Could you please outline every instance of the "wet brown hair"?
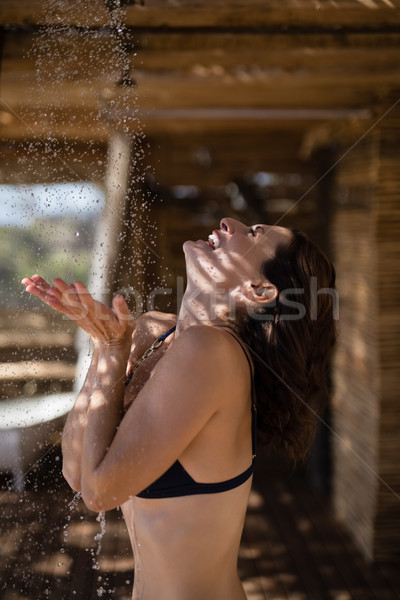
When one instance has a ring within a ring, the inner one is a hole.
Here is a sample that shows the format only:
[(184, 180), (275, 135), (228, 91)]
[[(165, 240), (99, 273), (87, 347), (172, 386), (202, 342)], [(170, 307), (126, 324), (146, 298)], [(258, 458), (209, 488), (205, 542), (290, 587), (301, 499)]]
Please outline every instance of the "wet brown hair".
[(282, 450), (294, 462), (305, 458), (314, 438), (319, 414), (328, 397), (327, 382), (327, 365), (336, 337), (335, 317), (336, 313), (335, 271), (333, 266), (319, 248), (302, 232), (291, 230), (293, 234), (291, 243), (278, 246), (275, 257), (265, 262), (262, 269), (263, 275), (278, 288), (279, 294), (274, 302), (251, 312), (242, 313), (236, 320), (235, 329), (248, 347), (255, 366), (254, 378), (256, 394), (258, 430), (266, 444), (275, 449)]

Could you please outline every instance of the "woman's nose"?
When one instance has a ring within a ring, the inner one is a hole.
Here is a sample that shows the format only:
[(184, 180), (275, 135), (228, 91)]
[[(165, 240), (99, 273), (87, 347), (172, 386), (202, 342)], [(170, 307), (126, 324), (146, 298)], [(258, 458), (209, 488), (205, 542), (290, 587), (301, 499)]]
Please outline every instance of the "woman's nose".
[(220, 226), (221, 231), (225, 231), (231, 235), (234, 233), (247, 228), (247, 226), (239, 221), (229, 217), (228, 217), (221, 219)]

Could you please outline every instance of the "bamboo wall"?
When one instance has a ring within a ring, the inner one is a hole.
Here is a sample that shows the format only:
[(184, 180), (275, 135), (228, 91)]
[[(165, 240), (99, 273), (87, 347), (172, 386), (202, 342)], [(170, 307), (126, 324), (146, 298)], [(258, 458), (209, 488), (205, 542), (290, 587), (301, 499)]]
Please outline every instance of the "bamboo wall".
[(399, 401), (400, 375), (400, 170), (399, 166), (400, 150), (400, 93), (392, 96), (390, 105), (397, 104), (380, 125), (380, 158), (378, 182), (375, 201), (375, 229), (376, 243), (379, 249), (377, 257), (377, 279), (378, 302), (377, 329), (378, 337), (377, 341), (380, 360), (380, 401), (378, 470), (380, 475), (374, 531), (374, 553), (377, 558), (385, 559), (400, 558), (400, 405)]
[(335, 393), (333, 403), (333, 444), (334, 460), (333, 491), (336, 514), (344, 521), (367, 558), (381, 560), (399, 558), (400, 534), (400, 471), (398, 458), (400, 447), (400, 412), (398, 403), (400, 363), (399, 271), (400, 265), (400, 178), (398, 169), (400, 120), (398, 110), (393, 110), (373, 131), (352, 149), (339, 164), (336, 210), (334, 221), (334, 247), (340, 299), (340, 335), (334, 362)]

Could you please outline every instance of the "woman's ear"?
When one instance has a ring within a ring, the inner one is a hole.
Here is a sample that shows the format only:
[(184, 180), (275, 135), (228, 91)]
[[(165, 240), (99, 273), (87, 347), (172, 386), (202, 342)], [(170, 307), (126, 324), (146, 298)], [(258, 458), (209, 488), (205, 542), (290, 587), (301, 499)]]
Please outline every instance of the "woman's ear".
[(275, 285), (268, 281), (264, 280), (259, 282), (256, 284), (251, 283), (250, 281), (246, 282), (242, 289), (242, 292), (247, 299), (253, 302), (260, 304), (266, 304), (274, 301), (277, 297), (279, 293), (278, 289)]

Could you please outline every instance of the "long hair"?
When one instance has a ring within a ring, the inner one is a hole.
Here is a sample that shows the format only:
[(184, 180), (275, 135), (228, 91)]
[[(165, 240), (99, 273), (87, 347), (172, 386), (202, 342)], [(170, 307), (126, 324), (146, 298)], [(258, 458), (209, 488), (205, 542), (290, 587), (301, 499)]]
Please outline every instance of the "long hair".
[(285, 453), (294, 461), (304, 459), (314, 439), (318, 416), (328, 397), (327, 382), (327, 365), (336, 337), (335, 319), (336, 313), (335, 269), (319, 248), (303, 233), (292, 229), (293, 236), (289, 245), (278, 246), (275, 256), (264, 263), (262, 271), (264, 276), (277, 287), (279, 294), (274, 302), (252, 312), (243, 312), (235, 322), (235, 329), (248, 346), (255, 366), (255, 382), (258, 430), (266, 444)]

